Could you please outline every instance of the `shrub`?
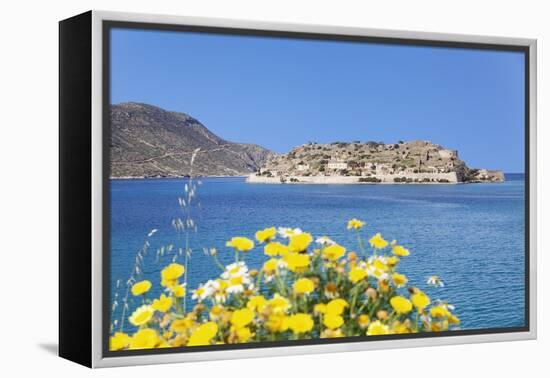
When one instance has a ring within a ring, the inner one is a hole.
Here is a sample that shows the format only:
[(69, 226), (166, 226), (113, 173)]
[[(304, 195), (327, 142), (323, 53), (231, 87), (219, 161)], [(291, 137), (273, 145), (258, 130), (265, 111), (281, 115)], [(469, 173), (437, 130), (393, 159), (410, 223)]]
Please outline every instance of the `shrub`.
[(360, 178), (359, 178), (358, 182), (363, 183), (380, 183), (382, 180), (375, 177), (362, 177)]

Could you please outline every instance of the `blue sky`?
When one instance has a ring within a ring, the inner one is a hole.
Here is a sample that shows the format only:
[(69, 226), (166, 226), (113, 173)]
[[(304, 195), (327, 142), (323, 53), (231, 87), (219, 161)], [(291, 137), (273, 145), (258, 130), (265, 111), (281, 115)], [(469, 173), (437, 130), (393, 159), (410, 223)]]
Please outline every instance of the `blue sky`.
[(470, 166), (479, 168), (502, 169), (508, 172), (524, 172), (524, 61), (522, 53), (476, 50), (291, 39), (175, 32), (113, 29), (111, 41), (111, 100), (113, 104), (130, 101), (149, 103), (169, 110), (184, 112), (196, 118), (214, 133), (229, 141), (255, 143), (278, 152), (285, 152), (308, 141), (326, 143), (336, 141), (380, 141), (388, 143), (419, 139), (428, 140), (459, 151), (461, 158)]

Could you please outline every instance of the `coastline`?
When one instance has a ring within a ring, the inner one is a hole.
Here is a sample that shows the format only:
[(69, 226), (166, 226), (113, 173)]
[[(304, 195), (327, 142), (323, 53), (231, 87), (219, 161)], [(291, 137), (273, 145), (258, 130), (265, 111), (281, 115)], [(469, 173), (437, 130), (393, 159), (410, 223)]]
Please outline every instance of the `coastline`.
[[(236, 178), (245, 179), (246, 184), (257, 184), (278, 185), (287, 184), (310, 185), (452, 185), (482, 183), (501, 183), (507, 181), (491, 181), (487, 180), (459, 181), (440, 182), (436, 181), (422, 182), (418, 181), (400, 182), (389, 180), (377, 182), (360, 182), (358, 176), (294, 176), (286, 178), (284, 182), (281, 182), (280, 177), (259, 177), (254, 174), (248, 175), (206, 175), (192, 176), (195, 179), (208, 178)], [(187, 179), (191, 176), (184, 175), (182, 176), (112, 176), (108, 178), (113, 181), (124, 180), (142, 180)], [(293, 179), (298, 181), (289, 181)]]
[(361, 177), (353, 176), (293, 176), (287, 177), (282, 182), (280, 177), (261, 177), (254, 175), (249, 175), (246, 179), (246, 183), (251, 184), (273, 184), (277, 185), (288, 184), (319, 185), (387, 185), (406, 184), (429, 185), (452, 185), (463, 184), (464, 182), (455, 180), (443, 182), (432, 181), (428, 182), (396, 182), (392, 180), (382, 180), (379, 182), (370, 182), (360, 181)]
[(115, 176), (110, 176), (109, 179), (112, 180), (139, 180), (146, 179), (150, 180), (159, 179), (187, 179), (191, 177), (194, 178), (245, 178), (249, 176), (245, 175), (197, 175), (195, 176), (183, 175), (181, 176)]
[(504, 177), (500, 180), (480, 180), (464, 181), (454, 172), (452, 173), (426, 174), (417, 174), (412, 177), (404, 177), (398, 174), (390, 174), (371, 177), (367, 178), (359, 176), (292, 176), (284, 177), (276, 176), (272, 177), (260, 176), (253, 174), (249, 175), (246, 179), (246, 183), (253, 184), (295, 184), (316, 185), (320, 184), (349, 185), (394, 185), (398, 184), (417, 185), (452, 185), (474, 183), (500, 183), (505, 181)]

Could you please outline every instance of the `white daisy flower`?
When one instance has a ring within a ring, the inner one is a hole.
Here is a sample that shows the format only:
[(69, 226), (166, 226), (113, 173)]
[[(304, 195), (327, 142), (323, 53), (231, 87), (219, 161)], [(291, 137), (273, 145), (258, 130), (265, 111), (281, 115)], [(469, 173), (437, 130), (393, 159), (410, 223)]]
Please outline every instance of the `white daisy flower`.
[(438, 276), (434, 275), (428, 278), (427, 283), (428, 284), (433, 286), (444, 287), (444, 283), (443, 282)]
[(231, 264), (226, 266), (226, 269), (224, 273), (222, 273), (221, 277), (226, 280), (231, 278), (232, 277), (247, 274), (248, 270), (248, 268), (245, 263), (241, 261), (241, 262)]
[(368, 261), (365, 267), (369, 276), (373, 276), (379, 280), (386, 280), (390, 277), (388, 273), (383, 267), (377, 266), (376, 262), (379, 262), (387, 266), (387, 257), (383, 256), (371, 256)]
[(389, 277), (388, 273), (381, 270), (371, 265), (369, 265), (367, 269), (367, 272), (369, 276), (372, 276), (378, 279), (379, 280), (387, 280)]
[(197, 301), (202, 301), (212, 295), (214, 291), (212, 284), (210, 282), (212, 281), (208, 281), (207, 283), (203, 285), (198, 287), (197, 289), (193, 291), (192, 295), (192, 299), (199, 300)]
[(225, 292), (223, 291), (217, 291), (214, 295), (214, 301), (217, 303), (222, 304), (226, 302), (227, 298), (227, 296)]
[(281, 237), (287, 238), (303, 233), (303, 232), (301, 229), (297, 228), (291, 229), (293, 228), (279, 227), (277, 232), (278, 232)]
[(250, 285), (251, 285), (251, 281), (249, 276), (247, 275), (249, 274), (244, 274), (240, 275), (235, 275), (229, 278), (227, 282), (228, 283), (228, 287), (226, 288), (226, 292), (231, 294), (235, 294), (244, 292), (245, 288)]
[(451, 304), (450, 304), (446, 301), (440, 299), (436, 299), (434, 302), (435, 305), (444, 307), (445, 308), (449, 310), (453, 311), (455, 310), (455, 306)]
[(316, 243), (317, 243), (324, 246), (327, 245), (331, 245), (336, 244), (335, 242), (328, 237), (326, 236), (322, 236), (316, 239)]

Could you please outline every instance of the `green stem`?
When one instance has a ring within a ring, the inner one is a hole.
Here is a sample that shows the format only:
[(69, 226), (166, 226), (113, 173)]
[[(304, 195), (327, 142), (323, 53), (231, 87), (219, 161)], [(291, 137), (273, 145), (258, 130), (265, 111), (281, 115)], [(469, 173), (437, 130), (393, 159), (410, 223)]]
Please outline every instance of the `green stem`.
[(217, 255), (213, 254), (211, 255), (214, 261), (219, 268), (223, 271), (225, 271), (225, 267), (221, 263), (218, 258)]
[(364, 244), (364, 242), (360, 234), (359, 229), (356, 230), (358, 243), (359, 244), (359, 248), (363, 255), (366, 257), (366, 250)]
[(350, 308), (350, 314), (354, 314), (354, 311), (360, 287), (361, 287), (361, 284), (357, 284), (352, 290), (353, 291), (352, 300)]
[(260, 271), (258, 274), (258, 276), (256, 282), (256, 288), (258, 291), (259, 294), (260, 292), (261, 279), (263, 278), (263, 271)]

